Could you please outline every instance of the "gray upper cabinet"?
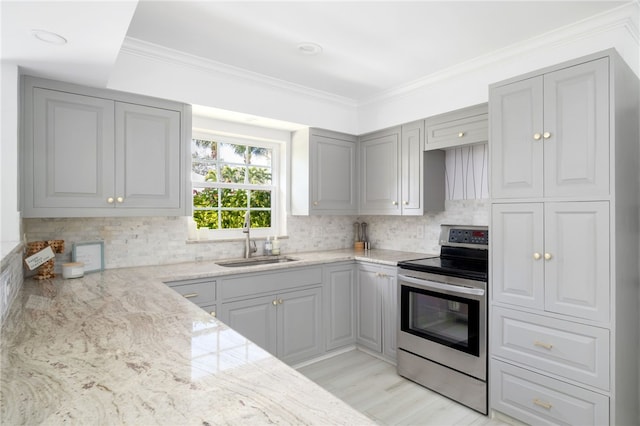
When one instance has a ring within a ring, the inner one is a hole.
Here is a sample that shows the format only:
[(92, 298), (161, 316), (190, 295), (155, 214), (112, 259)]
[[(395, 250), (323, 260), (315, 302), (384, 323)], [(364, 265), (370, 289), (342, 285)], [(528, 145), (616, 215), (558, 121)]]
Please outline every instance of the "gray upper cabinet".
[(180, 112), (140, 105), (116, 102), (116, 207), (131, 209), (143, 208), (158, 209), (180, 209)]
[(492, 87), (490, 91), (490, 100), (492, 120), (491, 156), (492, 166), (492, 198), (609, 196), (609, 61), (607, 57), (504, 85)]
[(292, 141), (292, 150), (291, 183), (292, 189), (291, 204), (292, 214), (297, 215), (328, 214), (357, 214), (357, 138), (353, 136), (319, 129), (312, 128), (298, 131), (293, 134)]
[(465, 145), (484, 143), (488, 142), (488, 105), (486, 103), (430, 117), (425, 121), (426, 131), (426, 141), (425, 150), (444, 149)]
[(190, 210), (190, 198), (186, 189), (189, 157), (186, 153), (190, 136), (190, 107), (183, 104), (57, 82), (25, 77), (23, 83), (24, 88), (23, 141), (23, 217), (74, 217), (152, 215), (186, 215)]
[(400, 151), (400, 126), (363, 136), (360, 141), (360, 214), (378, 214), (401, 215), (400, 190), (400, 169), (401, 165), (399, 161)]
[(421, 215), (428, 211), (436, 212), (444, 210), (445, 189), (444, 178), (444, 151), (424, 152), (424, 119), (411, 123), (362, 136), (360, 140), (360, 214), (391, 215)]

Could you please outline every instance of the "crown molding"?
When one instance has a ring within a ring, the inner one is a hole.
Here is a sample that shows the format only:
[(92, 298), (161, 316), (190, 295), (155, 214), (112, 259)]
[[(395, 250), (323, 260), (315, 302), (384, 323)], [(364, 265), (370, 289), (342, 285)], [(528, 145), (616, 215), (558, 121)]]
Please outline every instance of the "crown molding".
[(235, 79), (248, 80), (264, 85), (316, 98), (354, 108), (358, 105), (356, 100), (311, 88), (251, 71), (173, 49), (131, 37), (126, 37), (120, 52), (153, 60), (191, 68), (208, 73), (216, 73), (228, 76)]
[(513, 44), (506, 47), (431, 74), (411, 82), (379, 93), (373, 96), (360, 100), (358, 106), (364, 106), (403, 96), (427, 86), (484, 68), (488, 66), (510, 61), (527, 54), (541, 49), (557, 47), (568, 44), (600, 34), (622, 28), (640, 49), (640, 33), (637, 20), (640, 15), (640, 0), (634, 1), (611, 10), (529, 39), (523, 42)]

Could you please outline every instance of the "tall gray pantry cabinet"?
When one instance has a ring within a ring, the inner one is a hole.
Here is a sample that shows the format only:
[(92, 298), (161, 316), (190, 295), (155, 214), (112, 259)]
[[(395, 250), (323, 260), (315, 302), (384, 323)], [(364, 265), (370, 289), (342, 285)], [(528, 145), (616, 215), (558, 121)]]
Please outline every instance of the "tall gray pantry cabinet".
[(491, 218), (492, 240), (490, 248), (491, 315), (490, 356), (490, 408), (531, 424), (639, 424), (638, 353), (639, 219), (638, 215), (639, 107), (638, 79), (613, 49), (491, 85), (489, 99), (490, 122)]

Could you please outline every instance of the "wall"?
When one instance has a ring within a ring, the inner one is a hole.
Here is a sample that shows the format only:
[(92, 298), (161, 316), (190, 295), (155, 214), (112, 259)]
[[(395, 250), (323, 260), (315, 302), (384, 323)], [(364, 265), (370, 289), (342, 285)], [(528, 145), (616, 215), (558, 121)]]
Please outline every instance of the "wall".
[[(18, 136), (19, 73), (17, 65), (3, 62), (1, 66), (0, 107), (1, 132), (0, 159), (0, 187), (2, 196), (0, 198), (0, 240), (5, 248), (5, 242), (20, 242), (20, 217), (18, 209)], [(2, 258), (5, 253), (3, 248)]]

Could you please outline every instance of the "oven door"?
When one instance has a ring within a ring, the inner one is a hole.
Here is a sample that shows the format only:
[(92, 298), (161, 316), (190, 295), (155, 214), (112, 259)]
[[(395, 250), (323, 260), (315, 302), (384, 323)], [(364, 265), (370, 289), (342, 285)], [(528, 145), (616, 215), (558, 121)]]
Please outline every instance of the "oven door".
[(464, 279), (401, 269), (398, 276), (399, 294), (399, 313), (398, 348), (467, 374), (482, 380), (486, 380), (486, 351), (487, 347), (486, 330), (486, 283)]

